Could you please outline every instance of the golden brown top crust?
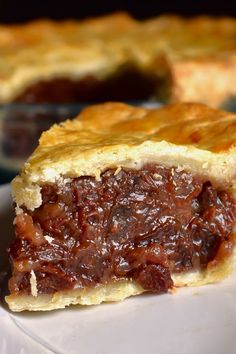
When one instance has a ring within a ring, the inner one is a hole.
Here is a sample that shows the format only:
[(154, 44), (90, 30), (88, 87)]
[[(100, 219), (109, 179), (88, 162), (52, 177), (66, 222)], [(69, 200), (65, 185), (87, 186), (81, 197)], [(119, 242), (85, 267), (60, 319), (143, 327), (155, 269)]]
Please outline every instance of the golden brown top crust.
[[(121, 13), (80, 22), (72, 20), (61, 22), (55, 22), (48, 20), (41, 20), (22, 25), (0, 25), (0, 102), (10, 102), (32, 84), (40, 80), (50, 80), (51, 78), (62, 77), (77, 79), (91, 74), (98, 78), (104, 78), (126, 65), (131, 65), (150, 72), (158, 76), (173, 72), (173, 81), (177, 80), (175, 72), (181, 68), (175, 69), (175, 64), (184, 61), (205, 62), (212, 60), (218, 63), (229, 61), (227, 67), (236, 66), (236, 20), (228, 18), (217, 19), (206, 17), (202, 17), (191, 19), (186, 19), (176, 16), (162, 16), (158, 18), (141, 22), (132, 19), (129, 15)], [(174, 94), (178, 97), (177, 88)], [(178, 76), (184, 76), (181, 72)]]
[(102, 148), (106, 146), (112, 146), (124, 143), (130, 146), (145, 143), (146, 141), (159, 142), (164, 141), (178, 145), (190, 145), (202, 150), (206, 150), (217, 153), (228, 151), (236, 146), (236, 114), (213, 109), (201, 104), (173, 104), (157, 109), (149, 109), (131, 106), (120, 103), (107, 103), (98, 105), (91, 106), (83, 111), (76, 119), (67, 121), (60, 125), (55, 125), (48, 131), (42, 134), (38, 150), (49, 149), (53, 151), (64, 144), (69, 148), (76, 149), (78, 154), (88, 150)]
[[(89, 19), (83, 21), (69, 20), (57, 22), (45, 19), (33, 21), (22, 25), (0, 25), (0, 46), (2, 54), (14, 53), (44, 45), (50, 51), (49, 45), (57, 46), (59, 44), (63, 44), (83, 46), (83, 44), (89, 45), (89, 42), (95, 42), (100, 41), (100, 45), (105, 45), (101, 41), (118, 40), (120, 43), (128, 40), (129, 44), (131, 43), (130, 39), (135, 40), (137, 45), (143, 41), (152, 43), (153, 48), (165, 47), (171, 50), (183, 52), (179, 54), (189, 55), (195, 51), (199, 51), (199, 55), (212, 54), (218, 51), (225, 50), (235, 50), (236, 46), (235, 38), (236, 34), (236, 20), (232, 18), (216, 18), (204, 16), (188, 19), (173, 15), (167, 15), (144, 21), (137, 21), (125, 13), (117, 13), (107, 16)], [(155, 41), (152, 40), (156, 34)]]
[(25, 205), (31, 210), (41, 205), (40, 185), (45, 182), (57, 182), (63, 183), (63, 178), (77, 177), (85, 175), (91, 175), (99, 179), (101, 173), (108, 168), (132, 168), (136, 169), (147, 163), (154, 163), (172, 167), (178, 167), (200, 175), (225, 188), (235, 188), (236, 167), (236, 115), (213, 109), (201, 104), (174, 104), (158, 109), (148, 109), (130, 106), (120, 103), (108, 103), (88, 107), (76, 119), (66, 121), (59, 125), (55, 125), (48, 131), (42, 134), (39, 145), (33, 154), (25, 164), (20, 175), (13, 180), (13, 193), (18, 206)]

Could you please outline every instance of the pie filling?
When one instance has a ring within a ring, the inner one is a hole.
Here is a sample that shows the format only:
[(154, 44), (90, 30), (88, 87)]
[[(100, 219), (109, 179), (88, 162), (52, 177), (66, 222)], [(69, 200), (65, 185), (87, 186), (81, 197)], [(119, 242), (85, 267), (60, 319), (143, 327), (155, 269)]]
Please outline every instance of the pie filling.
[(157, 88), (164, 87), (164, 82), (153, 75), (152, 76), (141, 72), (137, 70), (128, 68), (121, 71), (104, 80), (100, 80), (93, 75), (89, 75), (79, 80), (75, 80), (63, 78), (52, 79), (48, 81), (41, 81), (32, 85), (16, 98), (14, 102), (37, 103), (62, 103), (85, 102), (117, 100), (119, 101), (126, 100), (145, 100), (155, 95)]
[(230, 193), (214, 188), (209, 181), (178, 168), (168, 168), (152, 164), (148, 164), (139, 170), (125, 169), (120, 170), (110, 169), (104, 172), (99, 181), (92, 177), (86, 176), (73, 179), (65, 179), (63, 183), (42, 185), (42, 206), (32, 212), (25, 209), (23, 213), (17, 215), (15, 220), (16, 238), (9, 251), (13, 269), (13, 274), (9, 283), (10, 293), (31, 294), (31, 278), (33, 273), (37, 282), (37, 294), (51, 294), (57, 291), (95, 286), (124, 279), (134, 280), (146, 290), (158, 293), (166, 292), (173, 287), (171, 274), (203, 270), (229, 255), (233, 247), (233, 230), (236, 219), (236, 206)]

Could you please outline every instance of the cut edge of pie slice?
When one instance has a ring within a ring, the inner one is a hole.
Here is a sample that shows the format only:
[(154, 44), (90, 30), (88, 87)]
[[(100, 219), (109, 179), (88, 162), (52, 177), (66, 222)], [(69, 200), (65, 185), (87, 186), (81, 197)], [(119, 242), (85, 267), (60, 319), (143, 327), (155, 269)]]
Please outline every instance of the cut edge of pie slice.
[(236, 115), (191, 103), (176, 104), (153, 110), (116, 103), (108, 103), (89, 107), (76, 118), (54, 126), (42, 135), (37, 149), (25, 164), (20, 174), (12, 182), (13, 195), (16, 205), (16, 216), (15, 220), (16, 238), (9, 251), (13, 274), (9, 282), (10, 295), (5, 298), (12, 311), (32, 310), (32, 311), (57, 309), (72, 304), (92, 305), (107, 301), (116, 301), (144, 292), (165, 293), (179, 286), (196, 286), (218, 281), (226, 277), (233, 269), (234, 255), (236, 208), (235, 200), (236, 152)]

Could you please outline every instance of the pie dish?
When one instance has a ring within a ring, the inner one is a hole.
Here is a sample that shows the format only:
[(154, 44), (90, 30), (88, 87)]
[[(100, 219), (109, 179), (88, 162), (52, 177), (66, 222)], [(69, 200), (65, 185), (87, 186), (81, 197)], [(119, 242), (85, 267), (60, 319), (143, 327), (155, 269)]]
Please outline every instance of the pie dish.
[(0, 99), (0, 103), (19, 102), (59, 102), (106, 101), (111, 100), (154, 99), (172, 101), (189, 101), (202, 102), (217, 107), (236, 94), (236, 20), (229, 18), (198, 17), (191, 19), (186, 19), (176, 16), (161, 16), (147, 21), (138, 21), (123, 12), (107, 16), (83, 21), (73, 21), (55, 22), (48, 20), (41, 20), (22, 25), (0, 25)]
[(236, 114), (223, 112), (200, 104), (180, 103), (156, 109), (147, 109), (119, 103), (108, 103), (89, 107), (76, 118), (54, 126), (41, 136), (39, 146), (25, 164), (20, 174), (12, 182), (13, 197), (16, 205), (16, 215), (15, 222), (16, 238), (9, 251), (13, 274), (9, 282), (10, 295), (5, 298), (12, 311), (33, 310), (51, 310), (73, 304), (96, 304), (106, 301), (117, 301), (146, 291), (165, 293), (179, 286), (200, 285), (218, 281), (227, 276), (233, 268), (236, 210), (235, 198), (236, 128)]

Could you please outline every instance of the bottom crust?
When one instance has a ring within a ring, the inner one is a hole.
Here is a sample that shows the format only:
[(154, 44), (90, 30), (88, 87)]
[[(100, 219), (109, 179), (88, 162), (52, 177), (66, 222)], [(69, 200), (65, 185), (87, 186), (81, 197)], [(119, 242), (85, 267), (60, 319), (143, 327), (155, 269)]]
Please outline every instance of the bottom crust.
[[(105, 285), (101, 285), (94, 288), (80, 289), (76, 289), (65, 291), (60, 291), (50, 295), (41, 295), (37, 296), (29, 295), (8, 295), (5, 299), (11, 310), (15, 312), (19, 312), (27, 310), (32, 311), (47, 311), (64, 308), (70, 305), (96, 305), (105, 302), (115, 302), (123, 300), (128, 297), (140, 294), (146, 292), (143, 288), (135, 282), (128, 280), (123, 280)], [(234, 261), (236, 258), (236, 252), (234, 248), (234, 252), (232, 255), (216, 266), (210, 264), (207, 270), (200, 272), (194, 272), (182, 274), (172, 274), (172, 278), (174, 282), (174, 287), (191, 286), (199, 286), (217, 282), (225, 278), (232, 272)]]

